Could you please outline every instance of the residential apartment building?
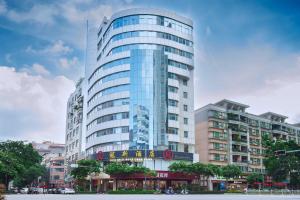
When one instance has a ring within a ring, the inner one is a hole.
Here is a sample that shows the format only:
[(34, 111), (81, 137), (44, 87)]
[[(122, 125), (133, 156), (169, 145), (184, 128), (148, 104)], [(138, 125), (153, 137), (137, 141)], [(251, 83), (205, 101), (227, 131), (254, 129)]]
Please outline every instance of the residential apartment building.
[(70, 165), (76, 163), (77, 160), (84, 156), (84, 138), (83, 140), (84, 134), (83, 128), (84, 128), (83, 122), (84, 100), (84, 79), (82, 78), (77, 82), (75, 91), (71, 94), (68, 100), (67, 107), (66, 129), (65, 142), (65, 153), (64, 151), (65, 164), (66, 180), (70, 179), (70, 169), (71, 171)]
[(64, 185), (64, 156), (65, 146), (64, 144), (60, 144), (48, 141), (41, 143), (32, 142), (32, 145), (34, 149), (38, 151), (39, 154), (43, 157), (42, 162), (41, 164), (45, 165), (46, 168), (48, 172), (49, 180), (45, 183), (41, 183), (41, 185), (45, 185), (51, 188), (56, 188), (65, 186)]
[(253, 172), (260, 172), (264, 173), (263, 159), (265, 150), (262, 145), (262, 136), (267, 135), (274, 139), (293, 140), (300, 144), (300, 128), (299, 124), (289, 124), (284, 121), (288, 118), (282, 115), (270, 112), (258, 115), (247, 113), (246, 110), (249, 106), (236, 102), (228, 100), (223, 100), (214, 104), (210, 104), (195, 111), (195, 127), (196, 151), (200, 156), (200, 162), (216, 164), (221, 166), (229, 164), (234, 164), (240, 167), (244, 173)]
[(158, 170), (167, 170), (171, 161), (165, 158), (166, 153), (174, 159), (184, 160), (192, 162), (195, 154), (193, 84), (194, 55), (193, 42), (193, 24), (191, 20), (171, 12), (140, 8), (121, 11), (112, 15), (110, 19), (105, 17), (96, 33), (91, 27), (88, 38), (86, 77), (87, 81), (87, 106), (86, 139), (86, 154), (92, 156), (109, 161), (113, 160), (132, 159), (139, 164)]
[(49, 180), (48, 184), (47, 184), (49, 188), (57, 188), (64, 187), (65, 183), (64, 179), (65, 177), (64, 169), (65, 169), (64, 165), (64, 161), (63, 150), (61, 153), (57, 154), (47, 154), (44, 159), (43, 163), (44, 163), (48, 171), (49, 175)]

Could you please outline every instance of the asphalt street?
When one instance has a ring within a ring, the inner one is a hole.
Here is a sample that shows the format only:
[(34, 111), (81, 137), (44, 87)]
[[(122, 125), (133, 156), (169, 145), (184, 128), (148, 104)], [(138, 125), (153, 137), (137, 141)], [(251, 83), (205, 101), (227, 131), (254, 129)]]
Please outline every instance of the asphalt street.
[(176, 200), (300, 200), (300, 195), (255, 195), (206, 195), (98, 195), (59, 195), (55, 195), (50, 194), (42, 195), (23, 195), (20, 194), (16, 195), (7, 195), (6, 198), (8, 200), (157, 200), (155, 199), (164, 200), (171, 200), (169, 199)]

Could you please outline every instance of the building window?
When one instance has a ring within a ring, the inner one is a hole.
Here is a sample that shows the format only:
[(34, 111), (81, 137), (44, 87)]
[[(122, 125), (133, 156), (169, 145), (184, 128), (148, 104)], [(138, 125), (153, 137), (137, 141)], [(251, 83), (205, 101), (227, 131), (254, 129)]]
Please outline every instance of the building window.
[(177, 151), (176, 152), (178, 151), (178, 143), (176, 142), (169, 142), (169, 149), (173, 151)]
[(173, 93), (177, 93), (178, 92), (178, 88), (177, 87), (169, 86), (168, 87), (168, 91)]
[(168, 130), (168, 132), (169, 134), (173, 134), (178, 135), (178, 128), (169, 127)]
[(55, 168), (55, 171), (58, 172), (64, 172), (64, 168)]
[(220, 161), (220, 154), (214, 154), (214, 160), (219, 161)]
[(184, 124), (188, 124), (188, 118), (184, 118)]
[(178, 107), (178, 101), (177, 100), (169, 99), (168, 101), (168, 105), (174, 107)]
[(189, 148), (188, 144), (184, 144), (184, 152), (188, 153), (189, 152)]
[(169, 113), (168, 115), (168, 119), (171, 120), (178, 121), (178, 114)]
[(184, 131), (184, 137), (187, 138), (188, 138), (188, 131)]
[(188, 85), (188, 81), (185, 79), (182, 80), (183, 85), (187, 86)]
[(187, 92), (183, 92), (183, 96), (184, 98), (188, 98), (188, 93)]
[(188, 106), (186, 105), (182, 106), (184, 107), (184, 111), (188, 111)]
[(222, 148), (221, 147), (220, 143), (213, 143), (213, 148), (218, 150), (218, 149)]

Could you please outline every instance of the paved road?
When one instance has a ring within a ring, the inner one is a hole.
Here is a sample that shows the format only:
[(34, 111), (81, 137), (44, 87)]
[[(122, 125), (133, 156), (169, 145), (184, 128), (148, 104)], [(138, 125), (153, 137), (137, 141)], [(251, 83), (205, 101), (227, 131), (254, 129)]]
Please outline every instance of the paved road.
[(163, 200), (171, 200), (169, 199), (176, 200), (300, 200), (300, 195), (292, 195), (288, 196), (276, 195), (227, 195), (229, 194), (223, 195), (55, 195), (48, 194), (44, 195), (8, 195), (6, 200), (158, 200), (156, 199)]

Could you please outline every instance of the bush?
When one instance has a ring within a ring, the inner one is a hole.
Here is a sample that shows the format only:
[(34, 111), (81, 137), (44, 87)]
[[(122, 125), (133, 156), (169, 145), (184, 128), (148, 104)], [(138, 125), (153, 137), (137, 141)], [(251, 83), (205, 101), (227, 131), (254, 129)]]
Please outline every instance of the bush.
[(153, 190), (118, 190), (114, 191), (109, 191), (108, 194), (153, 194), (157, 191)]
[(76, 194), (96, 194), (96, 191), (90, 191), (92, 192), (88, 191), (76, 191)]
[(224, 194), (224, 191), (189, 191), (189, 194)]
[(235, 189), (230, 189), (225, 192), (227, 193), (244, 193), (242, 191)]

